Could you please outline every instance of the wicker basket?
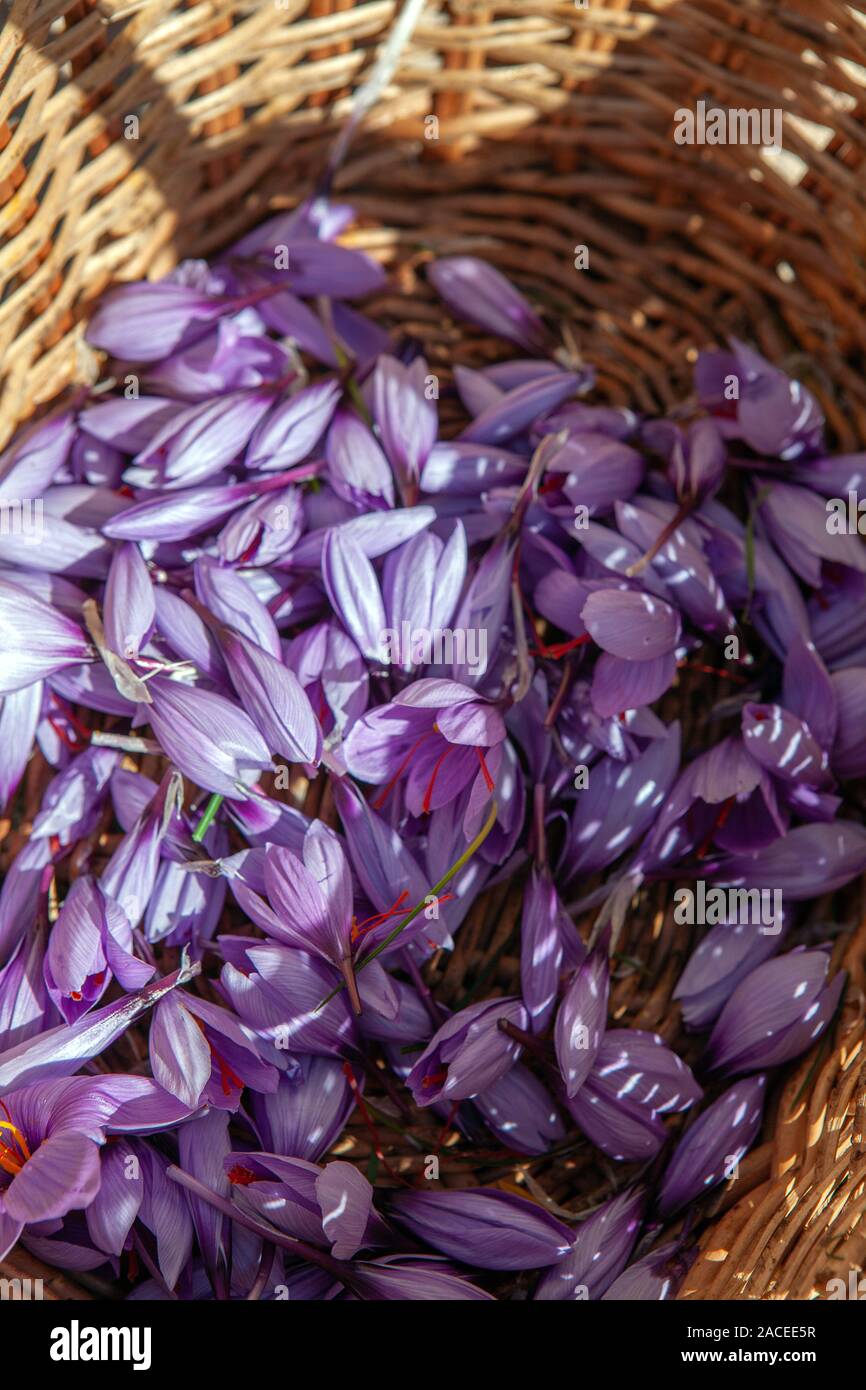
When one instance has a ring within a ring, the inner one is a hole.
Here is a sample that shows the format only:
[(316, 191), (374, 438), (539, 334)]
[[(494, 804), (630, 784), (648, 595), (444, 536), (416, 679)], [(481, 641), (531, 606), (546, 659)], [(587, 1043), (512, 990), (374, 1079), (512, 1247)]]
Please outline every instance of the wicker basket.
[[(396, 71), (338, 176), (335, 191), (359, 210), (347, 240), (386, 262), (393, 275), (374, 312), (422, 340), (437, 372), (490, 359), (501, 347), (446, 320), (418, 270), (431, 255), (470, 249), (499, 265), (570, 329), (581, 353), (598, 368), (601, 398), (658, 410), (684, 398), (696, 350), (735, 332), (805, 379), (821, 401), (839, 449), (856, 449), (866, 436), (866, 393), (861, 354), (866, 341), (865, 16), (843, 0), (611, 0), (430, 0)], [(46, 0), (11, 0), (0, 42), (0, 446), (23, 419), (98, 369), (80, 334), (94, 299), (113, 281), (164, 273), (182, 256), (208, 254), (278, 207), (292, 206), (310, 189), (359, 82), (394, 18), (395, 0)], [(765, 1138), (721, 1195), (680, 1298), (824, 1298), (828, 1278), (862, 1267), (866, 1250), (866, 1094), (864, 928), (840, 936), (835, 959), (844, 958), (851, 979), (836, 1035), (796, 1066), (768, 1119)], [(670, 994), (692, 941), (648, 893), (621, 949), (641, 952), (645, 968), (618, 979), (611, 1004), (617, 1021), (680, 1036)], [(515, 925), (520, 900), (498, 893), (480, 900), (461, 932), (456, 953), (433, 968), (442, 999), (458, 1000), (483, 966), (486, 988), (510, 987), (517, 973)], [(675, 113), (704, 99), (710, 107), (784, 109), (784, 152), (770, 156), (754, 146), (678, 145), (673, 138)], [(605, 1195), (612, 1174), (596, 1157), (515, 1170), (514, 1178), (569, 1205)], [(348, 1148), (361, 1161), (376, 1145), (357, 1116)], [(848, 926), (865, 919), (859, 890), (843, 904)], [(473, 1181), (445, 1145), (442, 1175)], [(24, 792), (33, 807), (42, 770), (34, 769)], [(424, 1153), (432, 1142), (428, 1121), (417, 1130)], [(575, 269), (577, 247), (588, 248), (589, 268)], [(411, 1166), (412, 1153), (389, 1161)]]

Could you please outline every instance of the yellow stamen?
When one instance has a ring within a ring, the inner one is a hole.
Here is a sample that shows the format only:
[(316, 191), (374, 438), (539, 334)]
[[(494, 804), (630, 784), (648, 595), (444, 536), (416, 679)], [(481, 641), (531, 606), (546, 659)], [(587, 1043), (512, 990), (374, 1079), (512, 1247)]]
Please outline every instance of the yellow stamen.
[[(0, 1120), (0, 1130), (9, 1130), (14, 1141), (17, 1145), (25, 1161), (29, 1160), (32, 1156), (25, 1138), (22, 1132), (12, 1121)], [(8, 1153), (13, 1152), (3, 1143), (3, 1149)]]

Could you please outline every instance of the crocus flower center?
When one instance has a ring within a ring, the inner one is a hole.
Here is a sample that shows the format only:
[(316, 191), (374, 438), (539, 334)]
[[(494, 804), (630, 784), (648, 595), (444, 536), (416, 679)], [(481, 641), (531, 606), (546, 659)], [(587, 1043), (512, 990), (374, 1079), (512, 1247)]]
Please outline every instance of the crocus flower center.
[(381, 913), (375, 914), (359, 922), (353, 915), (351, 929), (351, 938), (353, 942), (382, 923), (406, 910), (405, 903), (408, 896), (408, 889), (405, 889), (394, 902), (391, 908)]
[(428, 1089), (441, 1084), (447, 1080), (448, 1074), (447, 1068), (443, 1067), (436, 1071), (425, 1076), (424, 1077), (421, 1084), (424, 1089)]
[(0, 1170), (15, 1176), (23, 1167), (25, 1162), (31, 1158), (31, 1152), (23, 1133), (12, 1121), (7, 1107), (0, 1100), (0, 1104), (7, 1118), (0, 1121)]
[(240, 1164), (234, 1164), (228, 1173), (228, 1180), (233, 1185), (247, 1186), (258, 1180), (257, 1175), (247, 1168)]
[(434, 732), (438, 732), (435, 722), (433, 727), (425, 732), (410, 748), (393, 776), (385, 786), (377, 798), (372, 804), (374, 810), (379, 810), (402, 775), (419, 746)]

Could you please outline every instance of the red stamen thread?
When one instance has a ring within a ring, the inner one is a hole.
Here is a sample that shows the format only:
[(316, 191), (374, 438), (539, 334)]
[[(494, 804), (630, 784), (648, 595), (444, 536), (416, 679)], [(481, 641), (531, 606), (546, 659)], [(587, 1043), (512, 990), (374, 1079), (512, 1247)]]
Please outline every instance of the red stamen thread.
[(235, 563), (237, 565), (243, 565), (253, 558), (257, 551), (261, 542), (264, 530), (263, 524), (259, 524), (254, 540), (251, 543), (244, 551)]
[(476, 747), (476, 751), (487, 789), (490, 794), (494, 791), (495, 785), (487, 767), (483, 751), (480, 747)]
[(590, 642), (591, 638), (588, 633), (563, 642), (548, 645), (541, 643), (531, 650), (531, 654), (553, 659), (558, 659), (575, 649)]
[(212, 1054), (219, 1067), (222, 1090), (225, 1096), (230, 1096), (232, 1086), (236, 1086), (239, 1092), (244, 1089), (244, 1083), (231, 1068), (222, 1056), (210, 1044)]
[(76, 713), (72, 706), (52, 691), (53, 702), (72, 726), (82, 737), (85, 741), (89, 741), (91, 734), (91, 729)]
[(410, 1186), (406, 1179), (392, 1168), (385, 1156), (379, 1136), (374, 1123), (365, 1104), (359, 1087), (349, 1062), (344, 1062), (343, 1067), (344, 1074), (352, 1091), (358, 1109), (373, 1141), (374, 1153), (390, 1177), (404, 1185)]
[(432, 729), (425, 732), (411, 747), (392, 778), (386, 785), (383, 790), (372, 804), (374, 810), (379, 810), (382, 806), (393, 788), (405, 770), (410, 760), (420, 745), (433, 731)]
[(256, 1174), (247, 1168), (240, 1164), (235, 1164), (229, 1171), (227, 1175), (229, 1182), (233, 1185), (247, 1186), (259, 1180)]
[(232, 1085), (236, 1086), (239, 1091), (243, 1091), (245, 1083), (233, 1070), (211, 1041), (207, 1034), (204, 1022), (200, 1018), (195, 1018), (195, 1022), (200, 1029), (209, 1048), (213, 1062), (217, 1065), (220, 1073), (221, 1087), (224, 1095), (230, 1096)]
[(736, 798), (732, 796), (723, 803), (707, 836), (697, 852), (697, 858), (702, 859), (707, 853), (716, 832), (724, 826), (729, 816)]
[(64, 745), (73, 753), (78, 753), (81, 749), (83, 745), (82, 741), (77, 734), (70, 735), (59, 722), (58, 724), (53, 716), (49, 715), (48, 722), (50, 726)]
[(524, 595), (520, 594), (524, 609), (531, 625), (536, 644), (535, 648), (530, 648), (531, 654), (557, 659), (568, 652), (591, 641), (591, 637), (588, 633), (565, 642), (548, 645), (544, 643), (539, 631), (537, 621)]
[(435, 781), (439, 771), (445, 759), (453, 749), (454, 745), (448, 744), (437, 760), (432, 772), (425, 794), (422, 805), (422, 810), (426, 813), (430, 813), (430, 804), (432, 797)]
[(458, 1100), (452, 1103), (450, 1110), (442, 1130), (437, 1141), (436, 1148), (437, 1153), (441, 1150), (447, 1137), (453, 1126), (453, 1122), (461, 1102)]
[(550, 474), (541, 484), (538, 490), (540, 494), (546, 494), (563, 489), (567, 477), (566, 473)]
[(684, 660), (677, 663), (679, 669), (685, 668), (712, 675), (743, 685), (748, 683), (746, 678), (733, 672), (701, 663)]
[(408, 896), (408, 889), (405, 889), (391, 907), (383, 913), (375, 914), (359, 923), (353, 918), (352, 922), (351, 937), (352, 941), (356, 940), (362, 935), (372, 930), (383, 922), (403, 911), (403, 905)]
[(427, 1089), (440, 1084), (447, 1080), (448, 1074), (447, 1068), (443, 1068), (433, 1073), (429, 1074), (422, 1079), (422, 1088)]

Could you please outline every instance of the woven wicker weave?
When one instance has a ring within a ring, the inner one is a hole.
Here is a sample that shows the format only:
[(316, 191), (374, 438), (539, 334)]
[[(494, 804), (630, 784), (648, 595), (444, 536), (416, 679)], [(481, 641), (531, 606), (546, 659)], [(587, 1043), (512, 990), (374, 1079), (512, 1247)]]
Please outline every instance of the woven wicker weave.
[[(667, 407), (687, 394), (695, 350), (735, 332), (805, 379), (821, 401), (839, 449), (855, 449), (866, 436), (864, 217), (866, 17), (843, 0), (553, 0), (430, 1), (395, 73), (336, 180), (336, 192), (357, 207), (360, 218), (345, 240), (385, 261), (393, 276), (372, 311), (422, 339), (437, 372), (491, 358), (502, 346), (446, 320), (417, 271), (431, 255), (472, 249), (511, 274), (534, 300), (568, 324), (581, 353), (599, 368), (601, 397), (646, 408)], [(293, 206), (311, 187), (358, 84), (395, 15), (394, 0), (187, 0), (11, 0), (0, 40), (0, 446), (24, 418), (97, 370), (80, 334), (91, 305), (111, 281), (164, 273), (182, 256), (208, 254), (278, 207)], [(764, 1140), (721, 1196), (681, 1298), (823, 1298), (828, 1279), (863, 1265), (866, 1254), (866, 1081), (864, 929), (838, 939), (851, 979), (836, 1036), (796, 1066), (768, 1121)], [(667, 897), (645, 895), (621, 946), (644, 966), (622, 972), (611, 1001), (616, 1020), (680, 1038), (671, 992), (691, 943), (689, 929), (673, 926)], [(482, 898), (461, 931), (456, 953), (433, 968), (440, 997), (457, 1002), (483, 970), (483, 989), (509, 988), (515, 977), (518, 898), (501, 891)], [(713, 106), (784, 108), (785, 152), (772, 158), (753, 146), (679, 146), (673, 140), (674, 112), (704, 99)], [(554, 1164), (526, 1165), (511, 1176), (577, 1208), (609, 1192), (612, 1169), (580, 1147)], [(357, 1115), (346, 1146), (362, 1162), (375, 1143)], [(461, 1184), (474, 1178), (445, 1145), (441, 1172)], [(848, 924), (864, 919), (860, 893), (843, 904)], [(418, 1130), (418, 1154), (437, 1142), (428, 1119)], [(3, 864), (28, 826), (25, 818), (2, 846)], [(32, 803), (45, 769), (34, 769), (24, 794)], [(589, 248), (589, 270), (574, 269), (578, 246)], [(388, 1160), (397, 1171), (417, 1161), (405, 1152)]]

